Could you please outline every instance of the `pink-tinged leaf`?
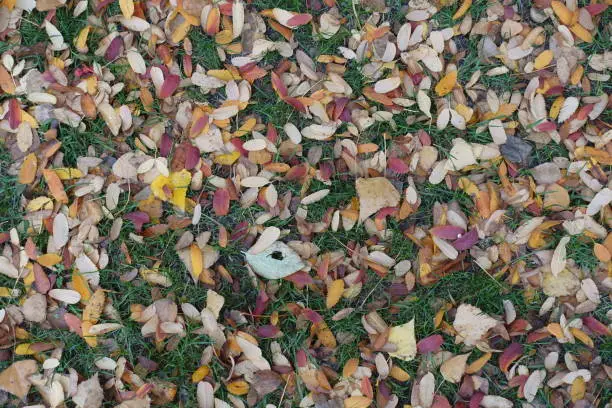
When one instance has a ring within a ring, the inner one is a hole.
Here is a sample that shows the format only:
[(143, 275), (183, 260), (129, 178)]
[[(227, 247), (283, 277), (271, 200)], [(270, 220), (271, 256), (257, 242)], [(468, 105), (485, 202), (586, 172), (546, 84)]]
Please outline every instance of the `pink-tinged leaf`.
[(307, 113), (306, 108), (304, 104), (298, 99), (293, 97), (287, 97), (283, 100), (285, 100), (285, 102), (292, 106), (297, 110), (302, 113)]
[(349, 109), (345, 108), (338, 119), (343, 122), (347, 123), (351, 121), (351, 111), (350, 113)]
[(430, 408), (452, 408), (447, 398), (444, 396), (437, 394), (434, 397), (433, 403)]
[(538, 124), (535, 128), (537, 131), (542, 132), (548, 132), (556, 130), (556, 124), (550, 121), (542, 121), (544, 122)]
[(38, 263), (33, 263), (34, 281), (36, 289), (40, 294), (45, 294), (49, 291), (51, 287), (51, 283), (48, 277), (42, 268)]
[(516, 387), (520, 387), (519, 393), (523, 394), (522, 393), (522, 389), (524, 385), (527, 381), (529, 377), (529, 375), (517, 375), (512, 378), (508, 383), (509, 387), (513, 388)]
[(124, 215), (124, 219), (131, 221), (134, 225), (135, 229), (137, 232), (141, 232), (144, 224), (149, 222), (150, 218), (148, 214), (144, 212), (140, 211), (136, 211)]
[(334, 120), (338, 120), (342, 115), (349, 101), (349, 98), (345, 97), (341, 97), (343, 98), (336, 98), (334, 101), (333, 114), (333, 118)]
[(608, 5), (606, 4), (590, 4), (585, 6), (586, 9), (592, 17), (600, 14), (607, 10)]
[(263, 338), (274, 338), (278, 336), (280, 332), (279, 328), (273, 325), (265, 325), (257, 328), (257, 336)]
[(452, 242), (453, 247), (459, 251), (465, 250), (469, 249), (476, 244), (479, 240), (478, 232), (476, 228), (474, 228), (469, 231), (456, 240)]
[(507, 20), (512, 19), (515, 13), (514, 14), (514, 9), (510, 6), (505, 6), (504, 9), (504, 18)]
[(165, 78), (159, 92), (159, 98), (164, 99), (171, 96), (177, 88), (180, 82), (180, 78), (178, 75), (170, 74), (165, 77)]
[(314, 324), (322, 323), (324, 321), (321, 315), (315, 311), (309, 308), (304, 308), (302, 311), (302, 315), (308, 320), (312, 322)]
[(469, 408), (479, 408), (480, 404), (483, 399), (485, 395), (484, 393), (479, 391), (479, 392), (474, 393), (470, 399), (469, 406)]
[(230, 200), (230, 195), (227, 189), (222, 188), (216, 190), (213, 197), (213, 208), (215, 215), (219, 216), (223, 216), (229, 214)]
[(306, 174), (308, 169), (305, 164), (300, 164), (289, 169), (284, 178), (287, 181), (296, 181), (302, 179)]
[(499, 358), (499, 366), (503, 373), (507, 373), (509, 369), (511, 364), (521, 356), (523, 352), (523, 346), (518, 343), (511, 343), (504, 351)]
[(583, 133), (580, 131), (579, 131), (569, 134), (567, 138), (575, 142), (576, 141), (582, 137)]
[(235, 226), (230, 235), (230, 241), (234, 242), (242, 240), (247, 235), (249, 230), (249, 226), (247, 221), (243, 221), (241, 222)]
[(186, 149), (185, 164), (185, 169), (190, 170), (196, 167), (200, 159), (200, 153), (199, 149), (191, 145), (188, 145)]
[(384, 207), (378, 211), (375, 217), (375, 219), (380, 220), (382, 220), (389, 216), (393, 215), (398, 209), (398, 207)]
[(432, 142), (431, 137), (425, 130), (421, 129), (420, 131), (419, 129), (418, 136), (420, 141), (423, 146), (431, 146)]
[(270, 142), (275, 143), (277, 142), (278, 138), (278, 133), (274, 125), (270, 122), (268, 122), (267, 127), (266, 137)]
[(307, 366), (308, 364), (308, 359), (306, 354), (305, 351), (300, 349), (296, 353), (296, 358), (298, 367), (303, 368)]
[(261, 315), (264, 313), (268, 303), (270, 299), (264, 290), (260, 290), (257, 295), (255, 308), (253, 312), (253, 313), (256, 317)]
[(296, 287), (300, 289), (308, 285), (310, 285), (314, 283), (313, 279), (308, 273), (303, 271), (300, 271), (293, 274), (286, 276), (284, 279), (293, 283), (297, 286)]
[(439, 238), (451, 240), (455, 240), (459, 238), (464, 234), (465, 230), (461, 227), (450, 225), (444, 225), (442, 226), (437, 226), (433, 227), (429, 230), (431, 234)]
[(238, 138), (234, 138), (230, 139), (230, 142), (242, 156), (247, 157), (249, 153), (248, 151), (243, 148), (244, 143), (245, 143), (242, 139)]
[(144, 368), (148, 371), (151, 372), (155, 371), (159, 368), (159, 364), (152, 360), (143, 356), (138, 356), (138, 362), (140, 366)]
[(82, 324), (81, 320), (75, 315), (71, 313), (65, 313), (64, 316), (64, 320), (66, 323), (70, 331), (77, 334), (82, 337), (83, 333), (82, 332), (81, 324)]
[(116, 36), (111, 42), (105, 53), (105, 59), (110, 62), (118, 58), (121, 54), (123, 50), (123, 36)]
[(168, 157), (172, 149), (172, 137), (166, 132), (163, 133), (160, 143), (160, 155), (163, 157)]
[(227, 16), (232, 16), (232, 3), (234, 2), (226, 2), (224, 3), (220, 3), (219, 5), (219, 9), (221, 14)]
[(576, 119), (581, 121), (586, 120), (591, 112), (594, 108), (596, 104), (590, 104), (583, 106), (576, 114)]
[(276, 72), (272, 71), (271, 74), (271, 80), (272, 86), (276, 92), (281, 98), (282, 99), (288, 96), (288, 91), (285, 85), (282, 80)]
[(332, 176), (334, 171), (334, 167), (331, 161), (324, 161), (319, 164), (319, 170), (321, 178), (322, 179), (326, 181), (330, 180)]
[(440, 348), (443, 343), (443, 338), (440, 334), (435, 334), (422, 339), (417, 344), (417, 349), (419, 353), (424, 354), (438, 352)]
[(387, 168), (399, 174), (407, 174), (409, 171), (409, 167), (407, 163), (401, 159), (397, 158), (389, 158), (387, 161)]
[(607, 326), (602, 323), (593, 317), (591, 316), (586, 316), (582, 318), (583, 324), (592, 332), (598, 335), (605, 336), (609, 336), (611, 333)]
[(559, 85), (555, 86), (553, 86), (548, 89), (545, 94), (547, 95), (545, 96), (555, 96), (562, 95), (564, 91), (564, 87)]
[(395, 298), (402, 298), (408, 295), (409, 291), (405, 283), (403, 281), (401, 282), (397, 282), (391, 283), (391, 284), (387, 290), (390, 296), (394, 297)]
[(8, 119), (9, 125), (12, 129), (17, 129), (21, 123), (21, 110), (19, 105), (19, 101), (16, 99), (9, 99), (8, 115)]
[(309, 23), (312, 19), (312, 15), (304, 13), (300, 13), (302, 14), (297, 14), (287, 20), (287, 26), (289, 26), (293, 28), (296, 27)]
[(194, 138), (200, 135), (209, 121), (209, 119), (208, 115), (203, 115), (203, 116), (197, 119), (192, 125), (190, 129), (190, 138)]

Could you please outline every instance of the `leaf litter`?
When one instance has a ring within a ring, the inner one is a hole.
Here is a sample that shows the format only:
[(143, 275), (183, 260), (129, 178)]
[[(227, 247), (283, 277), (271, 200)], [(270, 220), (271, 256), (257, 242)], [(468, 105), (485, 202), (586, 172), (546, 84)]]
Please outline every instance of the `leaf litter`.
[[(148, 407), (153, 406), (422, 407), (603, 406), (611, 395), (601, 385), (612, 378), (609, 352), (612, 255), (610, 168), (612, 162), (609, 83), (612, 57), (605, 44), (610, 35), (610, 2), (542, 1), (411, 1), (400, 6), (393, 2), (316, 0), (270, 8), (242, 0), (163, 2), (121, 0), (117, 2), (0, 1), (0, 143), (4, 152), (1, 177), (15, 194), (16, 208), (4, 208), (0, 224), (0, 400), (4, 406)], [(488, 293), (440, 294), (407, 315), (403, 309), (465, 272), (501, 289), (492, 306), (477, 300)], [(163, 372), (166, 359), (197, 338), (199, 359), (188, 364), (197, 368), (182, 379)], [(96, 357), (89, 372), (79, 372), (71, 365), (68, 337)], [(130, 326), (154, 354), (117, 344)], [(149, 296), (122, 299), (115, 282)], [(156, 240), (169, 240), (160, 254), (150, 250)], [(65, 334), (39, 337), (51, 329)], [(168, 265), (168, 251), (180, 261)]]

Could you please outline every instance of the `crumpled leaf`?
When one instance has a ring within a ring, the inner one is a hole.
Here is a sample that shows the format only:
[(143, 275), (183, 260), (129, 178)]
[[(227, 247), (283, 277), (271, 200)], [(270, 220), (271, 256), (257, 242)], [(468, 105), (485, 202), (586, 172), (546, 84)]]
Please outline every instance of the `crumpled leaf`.
[(27, 395), (32, 385), (28, 378), (34, 373), (38, 372), (38, 366), (36, 360), (23, 360), (13, 363), (0, 374), (0, 389), (1, 389), (22, 399)]
[(96, 408), (101, 407), (104, 397), (103, 390), (99, 382), (98, 375), (97, 373), (89, 379), (78, 384), (77, 391), (72, 399), (78, 408)]
[(359, 220), (363, 221), (382, 208), (397, 206), (400, 200), (400, 194), (386, 177), (376, 177), (374, 178), (358, 178), (356, 181), (356, 188), (359, 199)]
[(474, 345), (484, 337), (490, 329), (497, 325), (497, 321), (483, 312), (477, 307), (467, 304), (462, 304), (458, 307), (453, 324), (454, 329), (457, 331), (458, 338), (465, 344), (469, 346)]

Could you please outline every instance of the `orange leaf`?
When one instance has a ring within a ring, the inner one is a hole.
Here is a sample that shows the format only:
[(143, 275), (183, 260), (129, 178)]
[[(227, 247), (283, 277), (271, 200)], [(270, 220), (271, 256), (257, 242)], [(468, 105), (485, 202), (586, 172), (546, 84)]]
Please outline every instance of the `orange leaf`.
[(81, 300), (85, 302), (89, 301), (91, 297), (91, 290), (87, 281), (80, 272), (74, 271), (72, 275), (72, 286), (73, 290), (77, 291), (81, 296)]
[(329, 286), (326, 301), (326, 307), (329, 309), (336, 305), (339, 301), (342, 295), (344, 288), (344, 281), (341, 279), (337, 279), (332, 282)]
[(583, 331), (577, 328), (572, 327), (569, 329), (571, 334), (580, 341), (590, 348), (594, 348), (594, 343), (592, 339)]
[(359, 359), (355, 358), (352, 358), (348, 360), (343, 368), (343, 372), (342, 373), (343, 377), (349, 377), (355, 373), (358, 367), (359, 363)]
[(19, 171), (19, 177), (18, 181), (22, 184), (29, 184), (33, 182), (35, 178), (37, 169), (37, 159), (34, 153), (29, 153), (24, 159)]
[(444, 96), (451, 92), (457, 83), (457, 77), (458, 73), (456, 70), (450, 72), (443, 77), (437, 84), (435, 88), (436, 93), (440, 96)]
[(464, 0), (460, 7), (455, 13), (452, 17), (453, 21), (459, 19), (465, 15), (472, 4), (472, 0)]
[(345, 400), (344, 401), (344, 408), (365, 408), (369, 407), (372, 403), (372, 400), (364, 396), (352, 396)]
[(466, 374), (473, 374), (481, 370), (484, 366), (490, 359), (492, 357), (492, 353), (488, 352), (467, 366), (466, 370)]
[(43, 175), (48, 186), (52, 196), (58, 201), (65, 204), (69, 201), (63, 185), (59, 177), (53, 170), (49, 169), (43, 169)]
[(9, 72), (5, 69), (3, 65), (0, 64), (0, 89), (2, 89), (5, 93), (10, 94), (14, 94), (15, 92), (15, 84), (13, 79)]
[(204, 365), (203, 365), (196, 369), (192, 375), (192, 383), (197, 383), (202, 380), (209, 374), (210, 370), (208, 366)]

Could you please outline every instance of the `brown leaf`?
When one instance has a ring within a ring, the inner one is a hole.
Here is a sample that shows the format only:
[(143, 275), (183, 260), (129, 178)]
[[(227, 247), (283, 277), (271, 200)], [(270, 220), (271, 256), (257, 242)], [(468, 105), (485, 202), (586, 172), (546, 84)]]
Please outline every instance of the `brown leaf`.
[(1, 389), (16, 396), (20, 399), (23, 399), (28, 393), (32, 384), (27, 378), (38, 371), (38, 366), (35, 360), (23, 360), (14, 363), (6, 369), (0, 374), (0, 389)]

